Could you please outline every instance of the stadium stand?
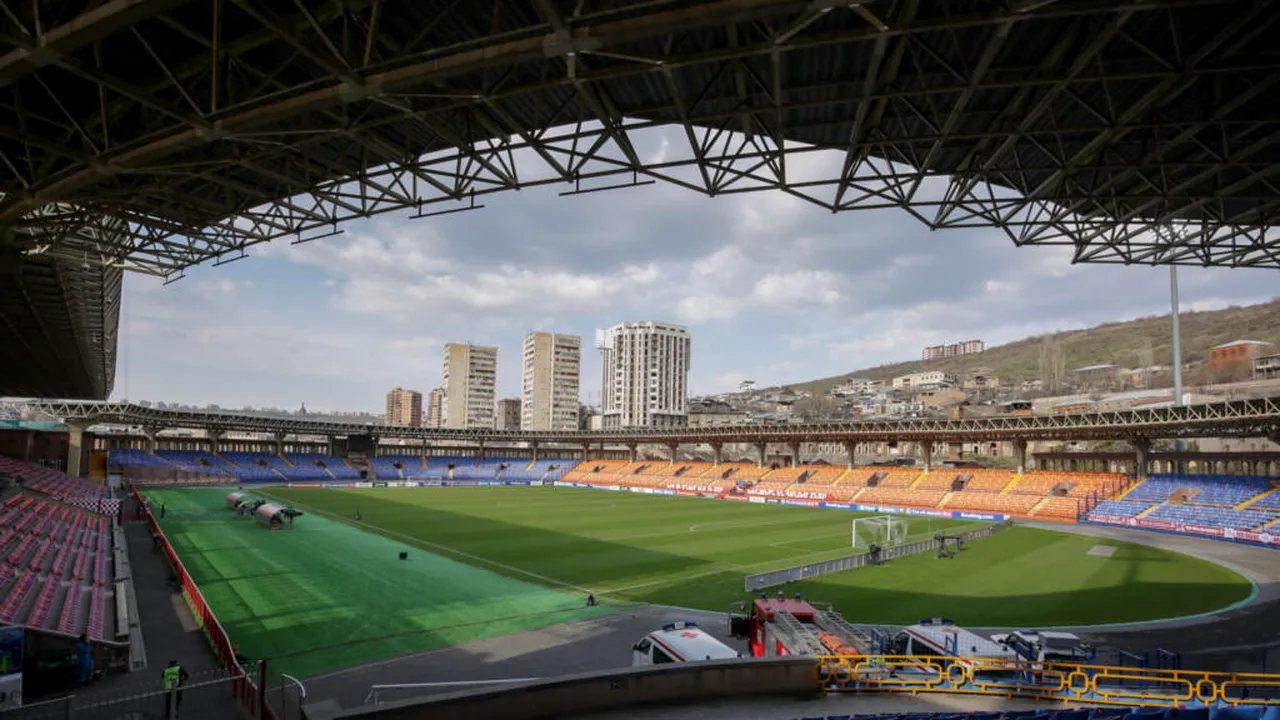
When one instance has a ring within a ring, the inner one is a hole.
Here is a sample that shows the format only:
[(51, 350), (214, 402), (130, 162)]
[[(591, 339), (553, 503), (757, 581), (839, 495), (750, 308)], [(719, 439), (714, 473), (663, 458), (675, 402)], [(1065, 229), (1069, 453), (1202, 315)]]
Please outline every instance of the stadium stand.
[[(53, 499), (42, 499), (24, 490), (6, 499), (0, 512), (0, 555), (3, 559), (3, 571), (0, 575), (0, 622), (53, 630), (74, 635), (84, 632), (92, 639), (107, 639), (107, 619), (113, 615), (107, 612), (108, 592), (113, 576), (109, 563), (111, 555), (111, 525), (106, 517)], [(8, 474), (16, 461), (1, 458)]]
[(1089, 512), (1089, 518), (1101, 522), (1137, 518), (1188, 525), (1245, 530), (1261, 530), (1280, 520), (1280, 499), (1271, 479), (1259, 476), (1224, 476), (1173, 474), (1155, 474), (1131, 489), (1121, 501), (1101, 502)]
[(288, 467), (278, 469), (288, 480), (324, 480), (328, 479), (351, 480), (359, 479), (359, 471), (347, 464), (345, 460), (339, 457), (316, 453), (285, 453), (284, 458), (288, 463)]
[(102, 485), (69, 476), (60, 471), (6, 457), (0, 456), (0, 473), (20, 480), (25, 489), (52, 497), (66, 504), (101, 513), (116, 514), (120, 506), (120, 501), (110, 497), (110, 492)]
[(233, 467), (231, 463), (213, 453), (202, 451), (172, 450), (160, 450), (155, 454), (181, 468), (190, 469), (210, 468), (219, 469)]
[(242, 482), (281, 482), (285, 477), (277, 470), (289, 466), (280, 456), (268, 453), (250, 452), (223, 452), (219, 454), (233, 466), (225, 470)]

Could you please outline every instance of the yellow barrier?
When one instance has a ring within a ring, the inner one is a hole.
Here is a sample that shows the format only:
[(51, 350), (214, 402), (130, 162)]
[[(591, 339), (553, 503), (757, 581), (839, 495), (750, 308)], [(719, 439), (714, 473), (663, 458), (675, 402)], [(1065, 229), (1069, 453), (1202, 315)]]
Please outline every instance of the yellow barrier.
[(1063, 663), (1035, 663), (992, 658), (958, 658), (934, 656), (871, 655), (865, 656), (819, 656), (815, 677), (825, 692), (879, 691), (915, 694), (927, 693), (977, 694), (1105, 705), (1146, 706), (1211, 705), (1279, 705), (1280, 699), (1280, 674), (1213, 672)]

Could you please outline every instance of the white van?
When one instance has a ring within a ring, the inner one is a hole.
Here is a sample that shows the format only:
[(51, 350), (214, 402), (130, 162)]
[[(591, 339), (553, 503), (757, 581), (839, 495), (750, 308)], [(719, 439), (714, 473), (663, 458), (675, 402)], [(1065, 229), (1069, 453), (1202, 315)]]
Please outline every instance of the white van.
[(961, 665), (971, 665), (968, 659), (984, 659), (1015, 660), (1019, 659), (1013, 650), (988, 638), (956, 626), (945, 620), (923, 622), (916, 625), (904, 627), (894, 638), (894, 649), (896, 654), (920, 656), (939, 656), (956, 657)]
[(992, 640), (1013, 650), (1022, 659), (1034, 662), (1059, 662), (1063, 663), (1082, 662), (1089, 663), (1090, 647), (1080, 641), (1079, 637), (1071, 633), (1051, 631), (1018, 631), (1005, 634), (991, 635)]
[(698, 661), (736, 659), (742, 654), (700, 629), (692, 622), (678, 622), (665, 625), (661, 630), (652, 632), (639, 640), (633, 646), (633, 667)]

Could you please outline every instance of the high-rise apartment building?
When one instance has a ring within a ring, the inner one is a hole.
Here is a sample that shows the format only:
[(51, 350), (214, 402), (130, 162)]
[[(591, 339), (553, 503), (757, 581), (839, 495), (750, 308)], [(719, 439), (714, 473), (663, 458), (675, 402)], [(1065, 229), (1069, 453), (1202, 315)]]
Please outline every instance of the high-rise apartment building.
[(686, 327), (658, 322), (622, 323), (597, 332), (597, 345), (602, 354), (602, 426), (606, 429), (649, 426), (656, 427), (682, 426), (687, 424), (687, 383), (690, 366), (690, 337)]
[(520, 428), (524, 430), (575, 430), (579, 427), (581, 350), (581, 338), (577, 336), (533, 331), (526, 336), (523, 344), (521, 414)]
[(516, 398), (507, 398), (497, 402), (496, 429), (501, 430), (520, 430), (521, 426), (521, 409), (522, 403), (520, 399)]
[(443, 388), (433, 388), (428, 395), (426, 417), (426, 426), (432, 428), (437, 428), (442, 427), (442, 422)]
[(422, 423), (422, 404), (423, 398), (420, 392), (397, 387), (386, 394), (386, 405), (385, 424), (389, 426), (403, 426), (420, 427)]
[(441, 427), (452, 428), (494, 428), (497, 355), (497, 348), (450, 343), (445, 346), (442, 373), (442, 382)]

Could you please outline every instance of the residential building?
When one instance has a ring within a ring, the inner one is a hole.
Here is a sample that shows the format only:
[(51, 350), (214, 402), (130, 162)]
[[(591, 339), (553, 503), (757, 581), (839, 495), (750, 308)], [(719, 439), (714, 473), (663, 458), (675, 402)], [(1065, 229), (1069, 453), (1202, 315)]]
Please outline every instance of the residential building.
[(954, 386), (956, 382), (955, 376), (941, 371), (925, 371), (927, 372), (913, 373), (893, 378), (892, 385), (895, 390), (910, 391)]
[(496, 425), (496, 430), (521, 430), (521, 419), (522, 401), (518, 398), (507, 398), (497, 402)]
[(1253, 359), (1252, 367), (1254, 379), (1267, 379), (1276, 377), (1280, 377), (1280, 354), (1276, 354), (1257, 357)]
[(441, 428), (493, 428), (495, 421), (495, 408), (497, 348), (451, 343), (445, 346), (442, 371), (442, 381)]
[(1211, 370), (1216, 370), (1237, 362), (1241, 363), (1248, 368), (1253, 358), (1273, 354), (1276, 348), (1275, 344), (1269, 342), (1250, 340), (1237, 340), (1211, 348), (1208, 357), (1208, 365)]
[(1074, 369), (1077, 385), (1084, 389), (1099, 390), (1107, 390), (1114, 389), (1118, 384), (1124, 369), (1112, 364), (1097, 364)]
[(956, 343), (925, 347), (922, 352), (922, 360), (927, 361), (981, 353), (985, 350), (985, 343), (981, 340), (969, 340)]
[(726, 403), (718, 401), (704, 401), (688, 404), (687, 423), (689, 427), (705, 427), (739, 425), (745, 424), (748, 417), (747, 413), (737, 409)]
[(853, 396), (869, 393), (882, 386), (882, 382), (865, 378), (851, 377), (830, 391), (830, 394), (838, 396)]
[(522, 385), (519, 427), (524, 430), (576, 430), (580, 425), (580, 399), (581, 338), (577, 336), (542, 332), (532, 332), (525, 336), (523, 347)]
[(386, 395), (386, 401), (385, 424), (389, 426), (400, 426), (421, 427), (423, 414), (422, 409), (423, 395), (419, 392), (396, 387)]
[(602, 355), (602, 426), (607, 429), (634, 427), (659, 427), (682, 426), (687, 424), (687, 393), (690, 364), (690, 338), (687, 327), (659, 322), (636, 322), (619, 324), (597, 332), (597, 345)]
[(426, 426), (432, 428), (437, 428), (442, 427), (443, 397), (443, 388), (433, 388), (428, 395), (426, 418)]

